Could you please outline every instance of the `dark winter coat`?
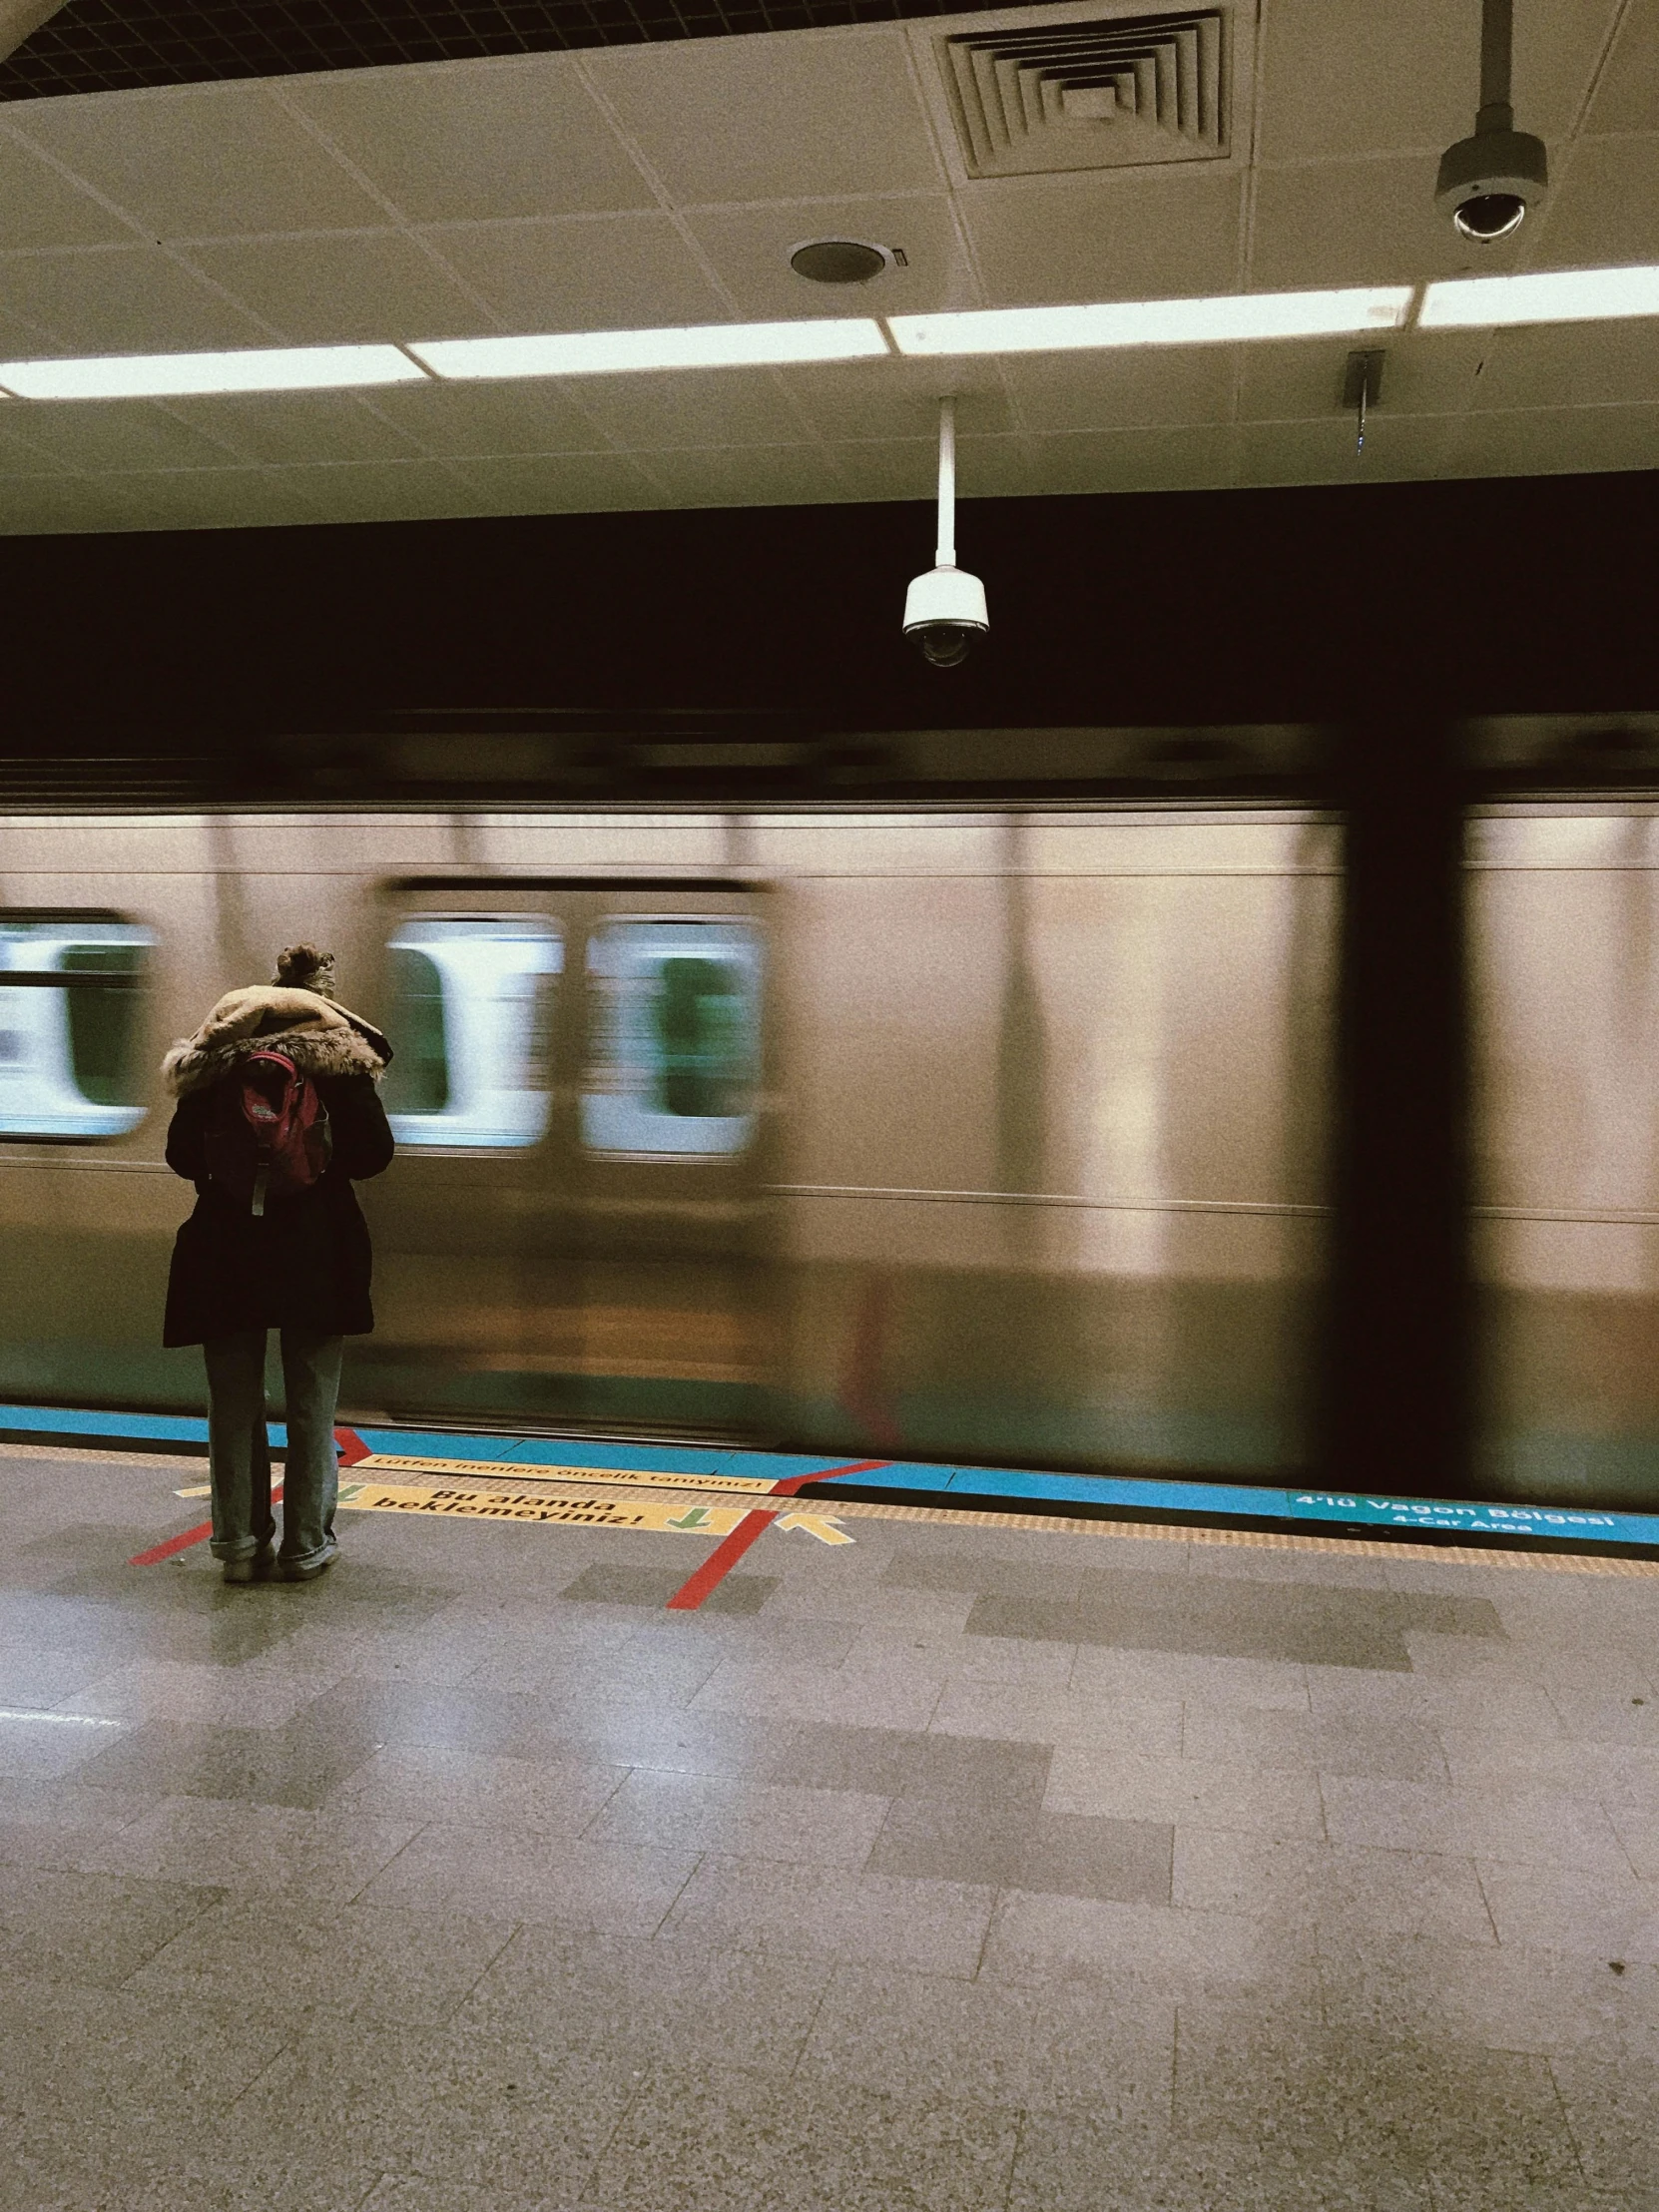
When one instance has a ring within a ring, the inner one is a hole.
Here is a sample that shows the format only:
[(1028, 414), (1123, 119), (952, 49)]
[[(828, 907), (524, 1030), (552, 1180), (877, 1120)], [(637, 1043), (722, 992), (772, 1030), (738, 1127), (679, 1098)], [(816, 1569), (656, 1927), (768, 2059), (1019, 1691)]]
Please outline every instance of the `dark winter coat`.
[[(311, 993), (262, 987), (223, 999), (197, 1036), (173, 1047), (163, 1064), (164, 1078), (179, 1101), (167, 1139), (167, 1165), (198, 1188), (196, 1209), (178, 1232), (170, 1273), (163, 1343), (177, 1348), (248, 1330), (289, 1327), (330, 1335), (364, 1334), (372, 1330), (370, 1237), (351, 1183), (383, 1172), (393, 1156), (393, 1141), (375, 1086), (391, 1050), (378, 1032)], [(279, 1050), (313, 1081), (329, 1118), (333, 1146), (328, 1167), (311, 1188), (270, 1203), (263, 1217), (208, 1179), (205, 1140), (214, 1107), (214, 1090), (252, 1050)]]

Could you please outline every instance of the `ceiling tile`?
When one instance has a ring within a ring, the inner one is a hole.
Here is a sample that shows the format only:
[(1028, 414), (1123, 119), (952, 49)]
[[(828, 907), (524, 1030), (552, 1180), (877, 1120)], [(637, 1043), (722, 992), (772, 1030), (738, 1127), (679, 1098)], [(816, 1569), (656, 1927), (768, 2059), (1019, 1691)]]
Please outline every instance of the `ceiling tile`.
[(1355, 484), (1441, 473), (1441, 461), (1457, 435), (1458, 418), (1447, 416), (1402, 417), (1381, 412), (1369, 423), (1364, 456), (1357, 454), (1354, 421), (1335, 415), (1328, 420), (1240, 424), (1234, 433), (1234, 481), (1238, 485)]
[[(1545, 208), (1533, 260), (1541, 265), (1558, 268), (1651, 263), (1659, 259), (1659, 135), (1583, 141), (1575, 147)], [(1655, 108), (1659, 110), (1659, 90), (1655, 90)]]
[(61, 176), (28, 145), (7, 132), (0, 132), (0, 252), (17, 249), (69, 247), (131, 241), (131, 228), (90, 195)]
[(469, 464), (466, 477), (492, 512), (524, 514), (582, 512), (651, 508), (661, 504), (657, 485), (629, 458), (615, 454), (553, 454), (482, 459)]
[(960, 200), (990, 303), (998, 305), (1197, 295), (1236, 288), (1241, 181), (1236, 174), (1207, 172), (1191, 164), (1179, 173), (1154, 179), (1122, 173), (1052, 180), (986, 180), (965, 187)]
[[(977, 279), (952, 218), (950, 202), (943, 194), (772, 204), (698, 212), (687, 220), (742, 315), (758, 319), (836, 314), (936, 311), (978, 305), (981, 297)], [(863, 284), (827, 285), (803, 278), (790, 268), (789, 255), (800, 243), (823, 238), (852, 239), (902, 250), (906, 261)]]
[(0, 409), (0, 477), (60, 475), (71, 465), (61, 455), (30, 439), (27, 434), (27, 409), (15, 402), (6, 402)]
[(1487, 356), (1475, 390), (1475, 404), (1482, 409), (1602, 405), (1645, 401), (1659, 393), (1659, 322), (1643, 319), (1591, 325), (1548, 326), (1500, 331), (1486, 338)]
[(419, 450), (410, 437), (383, 416), (375, 403), (383, 394), (360, 398), (348, 392), (313, 392), (216, 395), (170, 401), (169, 412), (252, 462), (279, 464), (418, 457)]
[(260, 83), (244, 84), (30, 102), (24, 116), (13, 110), (12, 126), (81, 176), (160, 239), (375, 224), (383, 212)]
[(1584, 125), (1589, 134), (1651, 131), (1655, 116), (1655, 88), (1659, 83), (1659, 0), (1634, 0), (1600, 79)]
[[(1016, 432), (994, 433), (957, 438), (957, 487), (959, 510), (965, 506), (970, 516), (973, 501), (985, 498), (1025, 494), (1030, 488), (1026, 471), (1032, 443)], [(958, 520), (959, 555), (970, 569), (974, 566), (971, 547), (972, 520)], [(924, 482), (923, 496), (931, 500), (936, 494), (936, 442), (932, 462)]]
[(280, 472), (319, 519), (338, 521), (395, 521), (467, 516), (486, 512), (485, 502), (456, 473), (436, 461), (420, 460), (409, 462), (366, 462), (297, 466)]
[(1258, 177), (1249, 282), (1257, 289), (1306, 288), (1369, 282), (1401, 282), (1449, 275), (1498, 273), (1516, 267), (1521, 241), (1480, 249), (1463, 240), (1435, 208), (1433, 198), (1437, 156), (1406, 157), (1266, 171)]
[(675, 202), (683, 205), (871, 194), (944, 184), (928, 125), (911, 85), (903, 33), (884, 29), (822, 34), (810, 31), (586, 53), (582, 65)]
[(470, 456), (573, 453), (609, 450), (606, 438), (564, 389), (540, 378), (519, 381), (404, 384), (383, 389), (374, 395), (374, 406), (423, 450), (437, 456)]
[(49, 357), (58, 352), (169, 351), (262, 344), (271, 333), (158, 249), (135, 248), (20, 257), (4, 264), (5, 300), (13, 315), (38, 327), (42, 336), (19, 349), (20, 356)]
[[(936, 488), (936, 444), (931, 438), (904, 438), (835, 443), (830, 450), (836, 473), (846, 486), (848, 497), (858, 501), (933, 501)], [(920, 568), (931, 559), (931, 519), (918, 526), (915, 558)], [(906, 578), (895, 579), (895, 620)]]
[(59, 457), (66, 466), (84, 471), (222, 469), (234, 464), (236, 456), (198, 426), (181, 419), (159, 401), (137, 400), (21, 402), (19, 430), (41, 449)]
[(653, 196), (585, 89), (572, 57), (550, 53), (521, 61), (484, 61), (306, 76), (285, 86), (284, 97), (314, 120), (410, 221), (419, 223), (607, 211), (653, 205)]
[[(1435, 153), (1472, 131), (1478, 99), (1480, 8), (1477, 0), (1388, 0), (1388, 4), (1334, 6), (1331, 0), (1265, 0), (1262, 63), (1260, 157), (1263, 161), (1318, 160), (1413, 150)], [(1548, 137), (1568, 129), (1587, 91), (1618, 0), (1516, 0), (1514, 33), (1514, 81), (1518, 127)]]
[(1375, 348), (1356, 338), (1242, 347), (1238, 413), (1241, 420), (1350, 419), (1341, 401), (1350, 351), (1379, 349), (1383, 353), (1381, 411), (1402, 415), (1455, 413), (1470, 404), (1476, 389), (1476, 374), (1489, 343), (1481, 332), (1392, 333)]
[(751, 446), (740, 448), (687, 450), (651, 454), (648, 464), (652, 478), (665, 487), (664, 504), (676, 506), (738, 506), (819, 502), (846, 496), (822, 448), (814, 446)]
[[(1513, 91), (1517, 127), (1553, 140), (1575, 128), (1591, 85), (1600, 83), (1596, 72), (1626, 0), (1514, 0)], [(1653, 122), (1653, 80), (1650, 76), (1646, 127)], [(1470, 118), (1462, 130), (1471, 129), (1478, 83), (1469, 95)], [(1652, 0), (1636, 0), (1633, 12), (1638, 17), (1650, 8)]]
[(1483, 412), (1463, 417), (1445, 474), (1493, 474), (1587, 473), (1659, 467), (1659, 402), (1639, 405)]
[(0, 534), (21, 535), (122, 530), (142, 526), (125, 486), (132, 479), (71, 477), (46, 478), (9, 476), (0, 479)]
[(1058, 435), (1031, 440), (1027, 487), (1030, 492), (1054, 495), (1192, 488), (1225, 482), (1228, 474), (1229, 432), (1224, 425), (1172, 428), (1143, 428)]
[(656, 451), (672, 448), (797, 444), (808, 436), (776, 372), (735, 368), (704, 373), (632, 374), (574, 380), (568, 389), (598, 426), (625, 448)]
[(234, 528), (314, 523), (319, 517), (290, 481), (292, 472), (250, 467), (137, 473), (108, 479), (119, 485), (133, 511), (139, 527), (155, 529)]
[(394, 230), (368, 233), (336, 233), (190, 248), (190, 260), (289, 342), (299, 344), (486, 333), (498, 327), (412, 239)]
[(1005, 371), (1025, 428), (1035, 432), (1070, 432), (1121, 427), (1192, 424), (1227, 420), (1231, 407), (1238, 349), (1223, 345), (1183, 349), (1138, 349), (1112, 352), (1029, 355), (1009, 358)]
[(1264, 162), (1329, 159), (1413, 148), (1438, 150), (1471, 128), (1477, 85), (1480, 27), (1479, 0), (1390, 0), (1388, 7), (1337, 8), (1328, 0), (1264, 0), (1260, 66), (1258, 156)]
[(425, 235), (466, 283), (487, 300), (509, 331), (528, 332), (655, 326), (730, 320), (730, 304), (710, 282), (668, 216), (631, 213), (604, 220), (486, 224), (433, 229)]
[(950, 394), (957, 399), (957, 424), (963, 436), (1005, 433), (1016, 427), (997, 361), (977, 358), (963, 361), (928, 359), (872, 360), (795, 369), (785, 372), (785, 384), (816, 430), (830, 441), (891, 440), (920, 435), (936, 448), (939, 398)]

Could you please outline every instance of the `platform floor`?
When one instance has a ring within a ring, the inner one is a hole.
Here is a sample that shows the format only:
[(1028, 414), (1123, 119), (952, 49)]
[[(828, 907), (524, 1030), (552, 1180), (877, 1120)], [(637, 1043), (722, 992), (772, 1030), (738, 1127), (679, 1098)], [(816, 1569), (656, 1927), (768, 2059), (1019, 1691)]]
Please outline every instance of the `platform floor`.
[(1394, 1542), (1378, 1558), (1303, 1545), (871, 1514), (845, 1519), (846, 1544), (771, 1526), (698, 1612), (663, 1609), (709, 1544), (692, 1532), (352, 1514), (340, 1564), (316, 1585), (226, 1589), (201, 1545), (147, 1568), (125, 1563), (201, 1511), (178, 1498), (202, 1464), (11, 1447), (0, 1451), (0, 2198), (6, 2212), (1654, 2212), (1659, 2188), (1659, 1574), (1639, 1562), (1528, 1555), (1464, 1566)]

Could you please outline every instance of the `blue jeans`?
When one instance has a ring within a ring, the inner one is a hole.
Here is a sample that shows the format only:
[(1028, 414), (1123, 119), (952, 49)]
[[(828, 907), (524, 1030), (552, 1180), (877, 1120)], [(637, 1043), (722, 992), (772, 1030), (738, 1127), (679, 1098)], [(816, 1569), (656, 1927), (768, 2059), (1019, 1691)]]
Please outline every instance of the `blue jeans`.
[[(275, 1535), (265, 1393), (266, 1331), (249, 1331), (211, 1340), (204, 1345), (210, 1395), (209, 1425), (214, 1557), (224, 1560), (247, 1559), (272, 1543)], [(282, 1559), (302, 1563), (325, 1551), (331, 1541), (337, 1490), (337, 1457), (333, 1434), (343, 1338), (294, 1329), (279, 1331), (287, 1440), (283, 1493)]]

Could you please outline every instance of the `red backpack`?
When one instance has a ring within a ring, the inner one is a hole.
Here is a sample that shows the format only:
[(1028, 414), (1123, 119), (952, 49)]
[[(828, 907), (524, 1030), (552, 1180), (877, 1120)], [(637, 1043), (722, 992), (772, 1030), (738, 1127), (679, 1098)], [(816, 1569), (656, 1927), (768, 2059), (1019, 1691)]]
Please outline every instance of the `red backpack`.
[(327, 1166), (332, 1150), (327, 1113), (313, 1083), (285, 1055), (270, 1049), (247, 1054), (234, 1073), (219, 1082), (205, 1142), (209, 1178), (239, 1200), (248, 1200), (253, 1216), (264, 1216), (267, 1199), (289, 1197), (316, 1184)]

